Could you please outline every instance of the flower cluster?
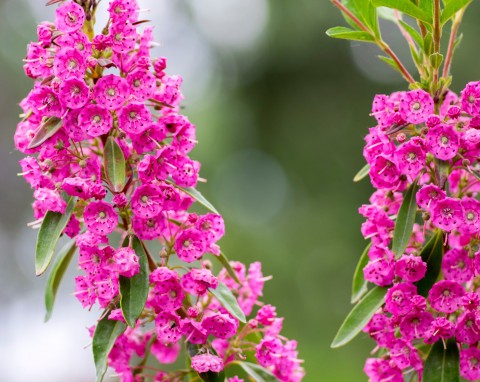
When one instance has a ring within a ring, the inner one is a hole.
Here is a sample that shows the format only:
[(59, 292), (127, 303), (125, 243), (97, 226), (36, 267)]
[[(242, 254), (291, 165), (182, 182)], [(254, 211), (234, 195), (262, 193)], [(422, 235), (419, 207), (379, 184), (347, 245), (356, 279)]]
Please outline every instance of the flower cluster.
[[(435, 101), (427, 92), (420, 89), (375, 96), (371, 112), (379, 124), (369, 130), (363, 154), (368, 164), (371, 183), (376, 189), (370, 199), (370, 204), (362, 206), (359, 211), (367, 219), (362, 226), (362, 236), (372, 241), (368, 251), (368, 262), (363, 271), (365, 280), (378, 286), (388, 288), (383, 306), (377, 311), (364, 329), (377, 343), (381, 356), (367, 360), (364, 370), (372, 382), (389, 381), (404, 381), (404, 375), (413, 372), (421, 379), (425, 356), (425, 345), (455, 340), (460, 352), (461, 375), (468, 380), (480, 380), (480, 297), (478, 287), (480, 271), (480, 203), (478, 199), (480, 190), (479, 164), (480, 144), (480, 82), (470, 82), (459, 96), (449, 90)], [(417, 217), (406, 249), (400, 253), (393, 253), (392, 238), (400, 208), (408, 193), (413, 193), (412, 203), (416, 203)]]
[[(283, 319), (278, 317), (275, 308), (260, 302), (264, 283), (269, 278), (263, 276), (260, 263), (253, 263), (248, 268), (238, 262), (226, 262), (217, 242), (225, 233), (223, 218), (214, 209), (204, 214), (191, 212), (191, 207), (200, 197), (194, 188), (199, 180), (200, 163), (190, 158), (189, 154), (196, 144), (196, 128), (180, 111), (182, 77), (166, 75), (166, 58), (151, 58), (152, 27), (139, 28), (143, 23), (136, 0), (112, 0), (108, 5), (109, 19), (101, 34), (93, 35), (93, 25), (97, 2), (59, 1), (54, 24), (45, 21), (38, 26), (38, 41), (29, 44), (24, 67), (26, 75), (35, 80), (34, 87), (21, 103), (24, 114), (15, 134), (15, 147), (27, 156), (20, 161), (24, 177), (34, 190), (33, 207), (37, 225), (53, 214), (68, 216), (62, 233), (74, 240), (79, 253), (78, 266), (82, 273), (76, 277), (75, 295), (85, 309), (97, 305), (105, 309), (104, 320), (127, 322), (120, 288), (123, 280), (136, 280), (134, 285), (148, 285), (143, 308), (127, 329), (118, 336), (108, 357), (108, 363), (124, 381), (136, 381), (147, 377), (159, 382), (183, 380), (186, 371), (165, 372), (161, 369), (143, 368), (150, 353), (162, 364), (172, 364), (182, 351), (190, 353), (191, 368), (198, 373), (221, 373), (231, 362), (247, 359), (258, 363), (283, 382), (301, 381), (304, 373), (297, 356), (296, 343), (280, 335)], [(231, 306), (226, 306), (219, 295), (234, 296), (243, 315), (252, 317), (244, 322)], [(208, 253), (212, 254), (212, 260), (223, 258), (223, 269), (215, 276), (212, 263), (204, 257)], [(229, 382), (242, 381), (241, 376), (231, 376)], [(144, 360), (136, 365), (134, 354)]]

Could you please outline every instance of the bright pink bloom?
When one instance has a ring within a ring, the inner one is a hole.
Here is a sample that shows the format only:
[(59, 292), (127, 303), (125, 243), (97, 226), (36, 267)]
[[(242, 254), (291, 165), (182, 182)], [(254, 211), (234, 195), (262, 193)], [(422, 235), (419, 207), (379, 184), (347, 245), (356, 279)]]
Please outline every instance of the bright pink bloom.
[(56, 9), (55, 26), (56, 24), (57, 29), (63, 32), (73, 32), (78, 30), (82, 28), (85, 20), (85, 14), (83, 8), (79, 5), (72, 1), (68, 1)]
[(461, 307), (462, 303), (462, 298), (465, 293), (464, 287), (457, 283), (453, 281), (442, 280), (433, 285), (428, 295), (428, 299), (432, 307), (439, 312), (450, 313), (457, 311)]
[(84, 214), (84, 220), (86, 225), (89, 230), (98, 235), (102, 236), (110, 234), (116, 228), (118, 221), (118, 215), (110, 204), (102, 201), (97, 201), (95, 202), (91, 202), (86, 208)]
[(129, 86), (124, 78), (110, 74), (99, 79), (95, 85), (93, 93), (96, 102), (109, 110), (119, 109), (125, 102), (129, 95)]
[(218, 373), (223, 370), (224, 364), (221, 358), (212, 354), (199, 354), (191, 358), (191, 368), (200, 373), (205, 373), (210, 371), (216, 373)]
[(460, 145), (459, 137), (457, 133), (452, 126), (446, 125), (437, 125), (437, 126), (430, 128), (425, 138), (426, 145), (428, 149), (436, 158), (444, 160), (448, 160), (453, 158), (457, 155)]
[(78, 118), (79, 124), (89, 136), (93, 137), (97, 137), (108, 133), (113, 125), (113, 118), (111, 114), (107, 109), (103, 107), (98, 104), (90, 104), (83, 109), (80, 113)]
[(152, 122), (151, 114), (148, 108), (143, 104), (134, 103), (130, 103), (121, 109), (118, 116), (119, 122), (119, 127), (127, 133), (132, 134), (140, 134), (150, 126)]
[(466, 86), (461, 93), (461, 101), (462, 109), (467, 113), (473, 116), (480, 114), (480, 82), (469, 82)]
[(433, 100), (429, 94), (423, 90), (418, 89), (403, 93), (400, 105), (400, 112), (402, 116), (406, 121), (410, 123), (417, 124), (424, 122), (430, 114), (434, 113), (434, 104)]

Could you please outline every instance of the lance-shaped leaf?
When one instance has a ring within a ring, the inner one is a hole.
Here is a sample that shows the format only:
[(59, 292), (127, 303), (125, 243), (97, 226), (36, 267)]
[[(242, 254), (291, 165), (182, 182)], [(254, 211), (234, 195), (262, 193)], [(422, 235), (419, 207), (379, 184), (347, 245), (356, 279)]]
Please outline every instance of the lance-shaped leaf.
[(175, 187), (186, 193), (193, 198), (212, 212), (216, 214), (220, 214), (219, 213), (215, 208), (199, 191), (194, 188), (186, 188), (179, 186), (172, 181), (167, 179), (166, 182), (170, 183), (171, 184)]
[(135, 328), (136, 321), (142, 312), (144, 308), (148, 295), (149, 287), (148, 262), (147, 256), (141, 242), (137, 237), (133, 237), (132, 246), (139, 260), (140, 269), (139, 273), (131, 277), (120, 276), (119, 281), (121, 298), (120, 302), (123, 315), (128, 325)]
[(437, 230), (421, 251), (420, 255), (422, 259), (427, 265), (427, 270), (424, 278), (417, 282), (417, 289), (419, 294), (425, 297), (427, 296), (429, 291), (437, 280), (441, 269), (444, 246), (443, 248), (443, 235), (441, 230)]
[(32, 149), (38, 147), (48, 139), (54, 135), (62, 126), (62, 119), (55, 117), (49, 117), (43, 122), (28, 145), (28, 149)]
[(237, 365), (241, 367), (249, 376), (253, 378), (254, 381), (259, 382), (277, 382), (278, 380), (270, 371), (266, 369), (259, 365), (249, 362), (239, 361), (231, 362), (231, 365)]
[(246, 322), (246, 318), (244, 313), (238, 304), (237, 300), (233, 295), (229, 288), (223, 283), (219, 281), (217, 289), (209, 288), (210, 293), (222, 304), (224, 308), (228, 311), (236, 318), (240, 321), (244, 323)]
[(442, 340), (436, 342), (429, 353), (424, 365), (422, 382), (460, 382), (459, 357), (459, 352), (457, 344), (454, 340), (450, 339), (447, 343), (445, 348)]
[(399, 11), (421, 21), (431, 24), (432, 22), (432, 14), (423, 10), (417, 6), (409, 0), (373, 0), (372, 3), (376, 6), (385, 6)]
[(65, 213), (62, 214), (57, 212), (48, 211), (45, 215), (37, 236), (36, 251), (36, 257), (35, 264), (37, 276), (43, 274), (48, 267), (53, 257), (58, 241), (72, 214), (76, 201), (76, 197), (68, 197)]
[(239, 284), (241, 284), (241, 283), (231, 265), (230, 264), (229, 260), (226, 255), (222, 252), (221, 251), (219, 255), (212, 255), (213, 258), (220, 262), (220, 263), (225, 269), (229, 275), (233, 280)]
[(374, 313), (383, 305), (387, 289), (376, 286), (367, 293), (349, 313), (337, 333), (331, 345), (332, 348), (337, 348), (346, 344), (356, 337), (370, 320)]
[(61, 281), (76, 250), (75, 240), (72, 239), (60, 250), (57, 256), (57, 260), (53, 266), (48, 278), (45, 291), (45, 302), (46, 312), (45, 321), (49, 320), (51, 316), (57, 292)]
[(354, 177), (353, 180), (354, 182), (358, 182), (365, 178), (369, 173), (370, 169), (370, 165), (368, 164), (367, 164), (361, 169), (360, 169)]
[(118, 192), (122, 191), (125, 184), (126, 174), (126, 164), (124, 155), (122, 150), (116, 142), (113, 137), (109, 137), (106, 142), (104, 149), (104, 153), (105, 173), (107, 178), (113, 186), (115, 191)]
[(416, 194), (418, 190), (418, 179), (414, 182), (407, 191), (397, 216), (392, 245), (392, 250), (397, 257), (402, 255), (407, 247), (411, 237), (413, 230), (417, 208), (416, 199)]
[(368, 291), (367, 286), (367, 282), (364, 277), (363, 269), (367, 264), (369, 259), (368, 256), (368, 252), (373, 243), (369, 243), (363, 252), (357, 264), (354, 274), (352, 285), (352, 289), (351, 304), (355, 303)]
[(364, 31), (358, 31), (345, 27), (335, 27), (327, 30), (326, 32), (327, 36), (334, 38), (352, 40), (367, 42), (375, 42), (375, 38), (369, 33)]
[(105, 312), (103, 319), (98, 322), (94, 335), (92, 345), (95, 367), (96, 365), (96, 382), (102, 382), (107, 369), (108, 356), (116, 340), (126, 329), (126, 324), (117, 320), (109, 320), (108, 318), (109, 312)]
[(445, 23), (458, 12), (462, 9), (468, 6), (469, 4), (472, 0), (451, 0), (446, 2), (445, 6), (441, 14), (441, 22), (442, 26)]

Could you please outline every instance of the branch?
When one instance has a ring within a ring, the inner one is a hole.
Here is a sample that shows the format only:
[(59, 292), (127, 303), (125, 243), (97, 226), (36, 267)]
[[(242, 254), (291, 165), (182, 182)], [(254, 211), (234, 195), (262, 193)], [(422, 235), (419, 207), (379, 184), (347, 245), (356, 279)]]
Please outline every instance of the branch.
[(459, 12), (457, 13), (452, 24), (448, 47), (444, 65), (442, 77), (446, 77), (449, 75), (451, 63), (453, 55), (455, 45), (455, 41), (458, 30), (460, 25), (466, 8), (464, 8)]

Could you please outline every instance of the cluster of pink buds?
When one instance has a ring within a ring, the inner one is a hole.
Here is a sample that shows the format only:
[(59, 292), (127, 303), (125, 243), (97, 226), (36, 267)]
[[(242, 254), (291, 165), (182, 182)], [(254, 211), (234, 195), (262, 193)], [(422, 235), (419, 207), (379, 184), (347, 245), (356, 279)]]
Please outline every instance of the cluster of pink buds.
[[(21, 160), (22, 174), (34, 190), (34, 215), (40, 228), (37, 249), (37, 274), (43, 273), (53, 256), (53, 251), (44, 252), (45, 244), (55, 244), (62, 233), (71, 238), (73, 251), (78, 248), (78, 264), (81, 274), (76, 277), (75, 296), (86, 309), (96, 305), (106, 309), (98, 325), (91, 330), (98, 379), (102, 379), (107, 365), (113, 368), (122, 381), (182, 381), (191, 373), (206, 381), (213, 374), (232, 382), (244, 381), (252, 371), (285, 382), (301, 381), (304, 373), (297, 355), (296, 343), (280, 335), (283, 319), (277, 316), (275, 308), (260, 301), (265, 280), (258, 261), (248, 267), (238, 262), (228, 262), (217, 243), (225, 232), (223, 218), (195, 188), (199, 179), (200, 163), (190, 158), (189, 154), (196, 144), (196, 128), (180, 111), (182, 77), (166, 75), (166, 58), (151, 59), (152, 27), (138, 28), (144, 25), (137, 0), (112, 0), (108, 6), (109, 19), (101, 34), (93, 35), (97, 1), (68, 1), (54, 0), (49, 3), (61, 3), (56, 10), (55, 23), (43, 22), (38, 27), (38, 41), (29, 44), (24, 67), (26, 75), (35, 80), (34, 87), (21, 103), (24, 114), (15, 134), (15, 147), (28, 156)], [(166, 372), (161, 365), (174, 363), (184, 353), (191, 368)], [(213, 261), (219, 261), (223, 268), (218, 274), (214, 274)], [(145, 365), (150, 355), (158, 361), (157, 366)], [(375, 139), (389, 139), (380, 129)], [(456, 175), (458, 185), (467, 172)], [(200, 215), (201, 205), (211, 211)], [(197, 212), (189, 212), (194, 202)], [(379, 243), (377, 251), (386, 248)]]
[[(371, 241), (363, 271), (365, 280), (380, 287), (388, 287), (383, 304), (364, 329), (378, 344), (379, 357), (368, 359), (364, 370), (372, 382), (404, 382), (404, 375), (415, 372), (421, 381), (425, 355), (422, 347), (441, 341), (445, 347), (448, 341), (455, 341), (460, 351), (460, 373), (466, 379), (474, 381), (480, 380), (480, 297), (479, 293), (480, 257), (480, 162), (480, 82), (470, 82), (458, 96), (449, 90), (436, 101), (426, 92), (420, 89), (375, 96), (372, 112), (378, 123), (367, 135), (364, 156), (368, 163), (371, 182), (376, 189), (367, 205), (360, 207), (360, 213), (367, 219), (362, 228), (362, 235)], [(405, 223), (397, 221), (408, 207), (413, 212), (412, 227), (404, 247), (396, 254), (394, 227), (401, 230)]]

